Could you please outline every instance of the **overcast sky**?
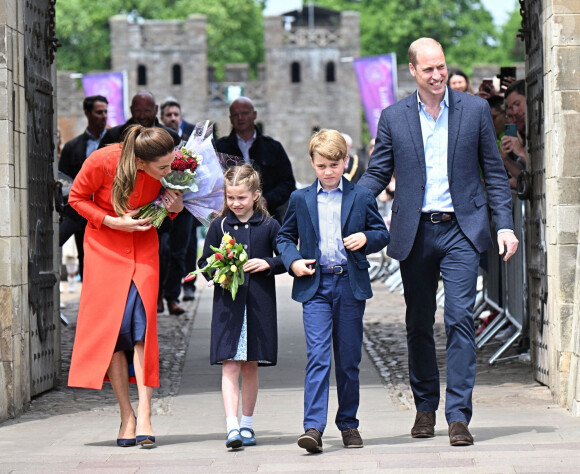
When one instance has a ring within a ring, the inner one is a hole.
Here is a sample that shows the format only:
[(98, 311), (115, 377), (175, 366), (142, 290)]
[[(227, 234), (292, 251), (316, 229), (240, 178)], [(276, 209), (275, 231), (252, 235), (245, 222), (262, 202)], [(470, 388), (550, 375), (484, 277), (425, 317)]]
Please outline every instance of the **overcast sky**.
[[(494, 19), (494, 23), (499, 26), (503, 24), (507, 19), (507, 13), (513, 11), (516, 5), (517, 0), (482, 0), (482, 3), (485, 7), (492, 15)], [(267, 0), (267, 6), (264, 12), (265, 15), (274, 15), (300, 8), (302, 5), (302, 0)], [(508, 7), (506, 11), (506, 6)]]

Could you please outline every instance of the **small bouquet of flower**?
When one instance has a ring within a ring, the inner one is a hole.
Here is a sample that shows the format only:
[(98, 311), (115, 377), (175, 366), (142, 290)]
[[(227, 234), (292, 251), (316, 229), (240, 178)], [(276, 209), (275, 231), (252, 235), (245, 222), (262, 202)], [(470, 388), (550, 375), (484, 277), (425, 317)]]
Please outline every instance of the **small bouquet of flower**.
[[(171, 172), (161, 179), (161, 184), (166, 188), (182, 191), (190, 191), (194, 192), (198, 191), (198, 179), (196, 171), (203, 161), (202, 157), (189, 151), (184, 146), (175, 151), (175, 157), (171, 164)], [(160, 227), (164, 219), (168, 216), (168, 212), (163, 203), (162, 195), (159, 195), (154, 201), (142, 207), (139, 212), (134, 218), (137, 219), (152, 217), (150, 224), (157, 228)]]
[(186, 282), (194, 279), (196, 275), (202, 272), (208, 273), (212, 278), (212, 284), (218, 284), (223, 288), (231, 292), (233, 301), (235, 299), (238, 289), (244, 282), (244, 276), (243, 265), (247, 260), (248, 256), (242, 244), (236, 243), (235, 239), (226, 233), (223, 237), (219, 248), (210, 245), (210, 247), (214, 254), (207, 258), (207, 265), (202, 268), (188, 274), (185, 278)]

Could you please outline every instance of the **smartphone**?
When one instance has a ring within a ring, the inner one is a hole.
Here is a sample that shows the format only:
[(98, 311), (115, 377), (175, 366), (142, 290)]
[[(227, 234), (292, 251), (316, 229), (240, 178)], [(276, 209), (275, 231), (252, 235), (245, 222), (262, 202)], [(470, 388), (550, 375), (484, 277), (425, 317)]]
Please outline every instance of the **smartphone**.
[(516, 124), (512, 123), (507, 123), (509, 124), (505, 124), (505, 134), (506, 136), (510, 136), (517, 137), (517, 131)]
[(491, 92), (493, 88), (493, 79), (491, 78), (484, 78), (482, 81), (480, 88), (480, 90), (490, 93), (492, 93)]
[[(500, 83), (500, 91), (503, 93), (516, 78), (516, 67), (500, 67), (500, 72), (498, 76)], [(509, 77), (510, 80), (506, 81)]]
[(500, 67), (500, 73), (499, 75), (500, 79), (506, 77), (511, 77), (516, 78), (516, 67)]

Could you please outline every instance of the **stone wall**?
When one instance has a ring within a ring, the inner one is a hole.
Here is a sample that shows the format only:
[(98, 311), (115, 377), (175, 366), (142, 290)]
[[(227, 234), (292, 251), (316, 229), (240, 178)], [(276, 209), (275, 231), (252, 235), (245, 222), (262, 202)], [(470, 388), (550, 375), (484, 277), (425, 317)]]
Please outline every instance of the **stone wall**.
[[(267, 110), (263, 118), (265, 132), (281, 141), (290, 156), (297, 181), (309, 185), (315, 177), (308, 158), (308, 143), (313, 130), (320, 128), (334, 128), (351, 135), (355, 147), (361, 145), (361, 108), (356, 79), (351, 59), (359, 56), (359, 14), (354, 12), (341, 12), (339, 26), (335, 29), (315, 26), (313, 30), (303, 27), (295, 27), (288, 31), (283, 28), (281, 17), (266, 17), (265, 22), (265, 55), (267, 71), (266, 84)], [(299, 64), (300, 82), (291, 82), (291, 63)], [(326, 68), (329, 63), (334, 64), (335, 82), (326, 81)]]
[(544, 114), (546, 181), (548, 281), (548, 307), (554, 326), (551, 330), (551, 346), (550, 386), (557, 402), (568, 407), (580, 417), (580, 290), (580, 255), (578, 242), (580, 221), (580, 122), (580, 84), (578, 73), (580, 69), (580, 3), (563, 0), (544, 0), (541, 22), (544, 45)]
[(26, 153), (26, 131), (27, 127), (25, 93), (24, 62), (24, 24), (22, 3), (16, 0), (0, 2), (0, 286), (0, 420), (15, 416), (30, 399), (30, 365), (27, 270), (28, 256), (27, 184)]
[[(127, 71), (129, 101), (140, 89), (147, 89), (154, 93), (159, 104), (168, 96), (174, 97), (181, 104), (184, 117), (191, 121), (201, 120), (207, 116), (207, 103), (206, 98), (208, 90), (206, 16), (194, 14), (189, 16), (185, 21), (147, 20), (141, 23), (129, 23), (127, 16), (115, 16), (110, 19), (111, 35), (111, 67), (113, 71)], [(137, 70), (140, 65), (145, 66), (147, 71), (147, 84), (138, 85)], [(181, 84), (173, 84), (173, 66), (181, 67)]]

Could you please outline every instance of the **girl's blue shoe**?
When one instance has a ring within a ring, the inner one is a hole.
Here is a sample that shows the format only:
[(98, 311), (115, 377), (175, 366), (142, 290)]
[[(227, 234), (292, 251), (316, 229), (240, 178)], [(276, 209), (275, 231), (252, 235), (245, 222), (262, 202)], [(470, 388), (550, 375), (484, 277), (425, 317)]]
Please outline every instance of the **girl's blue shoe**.
[(255, 446), (256, 444), (255, 434), (253, 430), (253, 429), (248, 428), (244, 427), (240, 429), (240, 433), (242, 440), (243, 447), (244, 446)]
[(236, 429), (233, 429), (227, 434), (226, 445), (227, 448), (236, 449), (242, 447), (243, 443), (243, 440), (240, 434), (240, 430)]

